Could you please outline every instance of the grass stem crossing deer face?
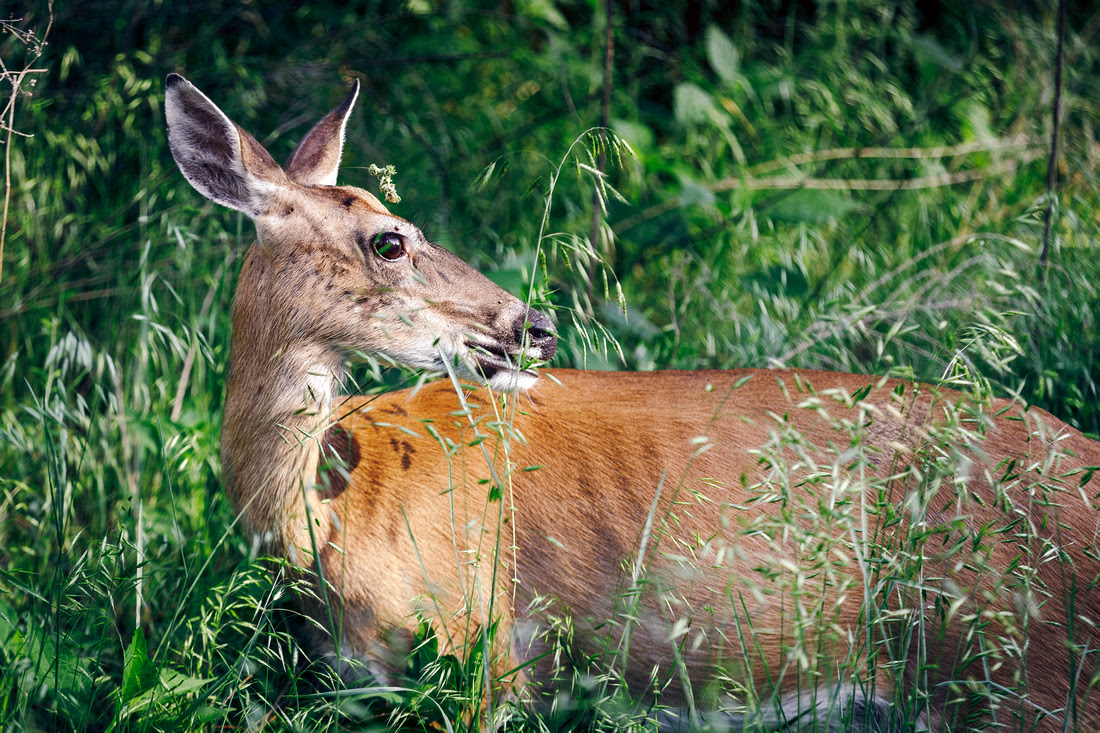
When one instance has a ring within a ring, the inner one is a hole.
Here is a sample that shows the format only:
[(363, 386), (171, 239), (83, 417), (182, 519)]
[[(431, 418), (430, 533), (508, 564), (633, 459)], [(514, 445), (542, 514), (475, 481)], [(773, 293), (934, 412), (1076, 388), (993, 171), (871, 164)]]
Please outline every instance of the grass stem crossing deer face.
[[(485, 652), (493, 691), (509, 690), (536, 701), (562, 683), (564, 662), (631, 691), (650, 720), (669, 730), (698, 726), (704, 708), (717, 726), (749, 730), (971, 730), (984, 725), (1017, 730), (1099, 730), (1100, 525), (1091, 481), (1100, 445), (1040, 410), (912, 383), (849, 374), (779, 371), (617, 373), (560, 371), (541, 379), (533, 368), (555, 354), (551, 322), (438, 246), (363, 189), (336, 185), (345, 129), (358, 89), (308, 133), (284, 168), (189, 82), (170, 74), (165, 107), (172, 154), (197, 191), (252, 218), (259, 236), (244, 261), (236, 292), (222, 444), (226, 490), (246, 527), (314, 576), (315, 593), (300, 603), (315, 622), (311, 645), (346, 677), (399, 677), (417, 623), (430, 620), (444, 649), (460, 656)], [(373, 398), (338, 396), (343, 361), (354, 352), (378, 354), (403, 364), (452, 374), (453, 379)]]

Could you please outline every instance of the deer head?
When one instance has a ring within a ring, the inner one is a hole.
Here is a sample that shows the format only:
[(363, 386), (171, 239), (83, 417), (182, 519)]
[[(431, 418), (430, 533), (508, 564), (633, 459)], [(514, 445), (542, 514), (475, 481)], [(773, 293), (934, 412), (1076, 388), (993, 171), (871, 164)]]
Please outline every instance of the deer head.
[[(260, 282), (239, 289), (233, 325), (255, 331), (243, 348), (272, 354), (298, 348), (320, 364), (339, 364), (342, 354), (354, 351), (379, 354), (409, 366), (442, 371), (452, 364), (459, 375), (504, 390), (525, 389), (538, 377), (531, 365), (550, 359), (557, 345), (550, 320), (496, 285), (447, 250), (429, 242), (419, 228), (390, 212), (373, 194), (354, 186), (335, 186), (347, 121), (359, 92), (357, 80), (347, 98), (308, 133), (282, 169), (256, 140), (235, 124), (197, 88), (178, 74), (168, 75), (165, 109), (171, 152), (188, 181), (206, 198), (250, 216), (258, 233), (256, 267)], [(239, 323), (237, 313), (269, 325)], [(254, 296), (256, 303), (240, 303)]]

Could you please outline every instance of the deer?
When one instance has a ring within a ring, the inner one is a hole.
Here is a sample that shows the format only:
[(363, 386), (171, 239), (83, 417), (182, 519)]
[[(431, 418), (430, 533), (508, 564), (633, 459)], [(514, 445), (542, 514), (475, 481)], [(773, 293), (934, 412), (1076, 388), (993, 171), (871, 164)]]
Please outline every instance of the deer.
[[(562, 664), (587, 673), (606, 663), (662, 731), (712, 726), (759, 730), (966, 730), (997, 726), (1020, 730), (1100, 730), (1096, 655), (1100, 645), (1100, 524), (1092, 475), (1100, 463), (1100, 444), (1039, 408), (903, 379), (792, 369), (629, 373), (545, 368), (558, 347), (554, 322), (441, 247), (363, 188), (337, 184), (346, 131), (360, 83), (300, 141), (284, 167), (182, 75), (168, 75), (164, 110), (171, 153), (184, 176), (203, 197), (251, 217), (258, 235), (243, 260), (235, 292), (221, 440), (224, 489), (245, 530), (311, 581), (297, 602), (313, 623), (303, 634), (309, 649), (346, 679), (398, 679), (419, 623), (428, 621), (447, 651), (466, 655), (496, 632), (486, 663), (493, 673), (494, 696), (537, 706), (553, 695)], [(340, 394), (346, 363), (361, 353), (444, 376), (372, 397)]]

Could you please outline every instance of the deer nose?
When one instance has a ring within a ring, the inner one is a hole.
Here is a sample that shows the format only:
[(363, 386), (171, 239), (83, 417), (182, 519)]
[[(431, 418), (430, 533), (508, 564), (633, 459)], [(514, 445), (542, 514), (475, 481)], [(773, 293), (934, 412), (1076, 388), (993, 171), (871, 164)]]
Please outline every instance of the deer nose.
[(539, 358), (544, 361), (548, 360), (555, 354), (557, 339), (552, 322), (545, 316), (536, 310), (528, 309), (525, 315), (517, 324), (516, 332), (517, 342), (522, 343), (526, 342), (530, 347), (539, 351)]

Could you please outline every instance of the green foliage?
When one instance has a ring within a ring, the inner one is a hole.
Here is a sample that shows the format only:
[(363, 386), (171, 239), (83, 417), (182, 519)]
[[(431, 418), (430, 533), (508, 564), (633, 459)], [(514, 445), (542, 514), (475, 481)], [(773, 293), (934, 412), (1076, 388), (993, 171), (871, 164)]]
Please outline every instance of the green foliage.
[[(610, 137), (596, 133), (603, 82), (603, 4), (527, 0), (506, 7), (432, 2), (285, 5), (236, 1), (89, 0), (57, 3), (36, 79), (17, 100), (10, 154), (11, 189), (0, 297), (0, 720), (12, 729), (328, 729), (343, 725), (466, 725), (481, 661), (440, 656), (425, 628), (405, 692), (385, 693), (393, 708), (320, 693), (284, 602), (292, 582), (259, 560), (220, 491), (218, 447), (233, 282), (253, 233), (247, 219), (202, 201), (178, 174), (167, 149), (162, 112), (164, 75), (182, 71), (283, 161), (313, 122), (341, 99), (353, 74), (365, 88), (349, 128), (341, 181), (371, 187), (370, 164), (395, 165), (404, 203), (394, 208), (503, 286), (555, 312), (563, 339), (555, 365), (640, 369), (791, 365), (878, 374), (896, 372), (1032, 402), (1090, 433), (1100, 434), (1098, 110), (1100, 53), (1092, 8), (1072, 9), (1067, 40), (1062, 154), (1054, 202), (1045, 193), (1055, 35), (1051, 8), (1013, 13), (996, 4), (758, 2), (708, 7), (686, 2), (615, 6)], [(605, 679), (582, 678), (546, 717), (509, 707), (516, 726), (616, 728), (643, 725), (609, 674)], [(0, 39), (0, 55), (9, 69), (34, 56), (19, 31), (45, 32), (48, 4), (37, 2)], [(1053, 252), (1042, 282), (1035, 271), (1047, 204), (1053, 204)], [(365, 388), (402, 379), (374, 364)], [(595, 189), (604, 244), (590, 242)]]

